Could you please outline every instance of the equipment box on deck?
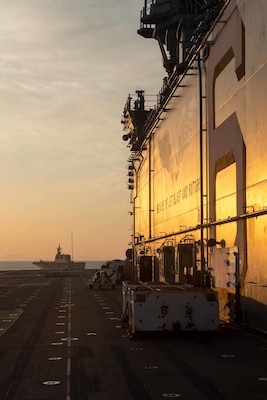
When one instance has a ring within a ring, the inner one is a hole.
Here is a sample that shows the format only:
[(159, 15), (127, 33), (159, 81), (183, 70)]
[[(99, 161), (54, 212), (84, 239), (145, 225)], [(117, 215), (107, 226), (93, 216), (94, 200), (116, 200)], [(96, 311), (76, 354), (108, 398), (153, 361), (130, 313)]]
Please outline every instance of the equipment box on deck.
[(129, 335), (139, 332), (157, 332), (164, 331), (169, 332), (192, 331), (208, 332), (217, 330), (219, 326), (219, 309), (217, 292), (212, 290), (187, 286), (173, 286), (161, 288), (145, 286), (140, 286), (130, 289), (128, 307), (129, 305)]
[(130, 298), (131, 290), (135, 290), (141, 287), (147, 287), (157, 289), (159, 289), (163, 287), (173, 287), (169, 284), (164, 282), (156, 283), (154, 283), (150, 282), (150, 283), (139, 281), (123, 281), (122, 284), (122, 322), (127, 322), (128, 324), (129, 318)]

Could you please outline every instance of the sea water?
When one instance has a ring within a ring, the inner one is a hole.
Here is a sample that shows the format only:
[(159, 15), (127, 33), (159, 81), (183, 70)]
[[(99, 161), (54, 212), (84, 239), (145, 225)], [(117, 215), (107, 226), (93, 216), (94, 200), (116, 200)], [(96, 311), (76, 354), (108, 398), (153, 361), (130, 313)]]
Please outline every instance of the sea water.
[[(39, 268), (32, 263), (32, 261), (0, 261), (0, 271), (6, 271), (27, 270), (40, 270)], [(99, 260), (93, 260), (89, 261), (86, 261), (85, 269), (98, 269), (107, 261)]]

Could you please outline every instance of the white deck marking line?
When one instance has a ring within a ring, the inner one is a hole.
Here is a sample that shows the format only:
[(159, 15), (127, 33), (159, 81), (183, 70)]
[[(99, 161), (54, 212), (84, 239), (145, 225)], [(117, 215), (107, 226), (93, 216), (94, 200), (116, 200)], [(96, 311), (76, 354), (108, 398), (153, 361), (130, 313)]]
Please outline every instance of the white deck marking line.
[(71, 277), (67, 280), (69, 281), (68, 288), (68, 335), (67, 354), (67, 387), (66, 400), (70, 400), (71, 398)]

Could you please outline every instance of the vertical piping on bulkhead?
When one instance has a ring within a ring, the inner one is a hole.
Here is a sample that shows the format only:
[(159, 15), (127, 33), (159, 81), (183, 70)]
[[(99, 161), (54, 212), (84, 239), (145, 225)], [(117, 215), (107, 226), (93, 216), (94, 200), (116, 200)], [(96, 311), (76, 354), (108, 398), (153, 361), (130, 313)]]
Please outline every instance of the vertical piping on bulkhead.
[(150, 135), (149, 140), (149, 149), (148, 147), (149, 155), (149, 239), (153, 238), (152, 237), (152, 211), (153, 213), (152, 204), (152, 163), (152, 135)]
[(204, 218), (203, 185), (203, 99), (202, 80), (201, 59), (200, 52), (198, 52), (197, 62), (198, 66), (199, 80), (199, 132), (200, 154), (200, 237), (201, 259), (201, 285), (204, 286), (205, 267), (204, 246), (204, 227), (203, 229)]

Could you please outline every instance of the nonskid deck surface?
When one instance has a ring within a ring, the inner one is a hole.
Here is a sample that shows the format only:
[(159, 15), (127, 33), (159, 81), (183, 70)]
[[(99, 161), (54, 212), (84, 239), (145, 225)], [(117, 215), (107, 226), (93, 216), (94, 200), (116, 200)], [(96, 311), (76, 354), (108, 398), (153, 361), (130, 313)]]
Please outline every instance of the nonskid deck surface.
[(35, 271), (15, 272), (1, 274), (0, 299), (0, 359), (1, 363), (0, 386), (0, 399), (22, 400), (27, 399), (101, 399), (105, 400), (114, 399), (153, 399), (178, 398), (194, 400), (220, 399), (264, 400), (267, 395), (267, 371), (266, 367), (267, 339), (261, 336), (240, 331), (223, 328), (216, 338), (208, 341), (195, 338), (164, 338), (148, 336), (132, 341), (128, 339), (126, 328), (121, 325), (122, 296), (120, 287), (113, 291), (108, 288), (89, 290), (87, 282), (87, 271), (83, 277), (46, 277)]

